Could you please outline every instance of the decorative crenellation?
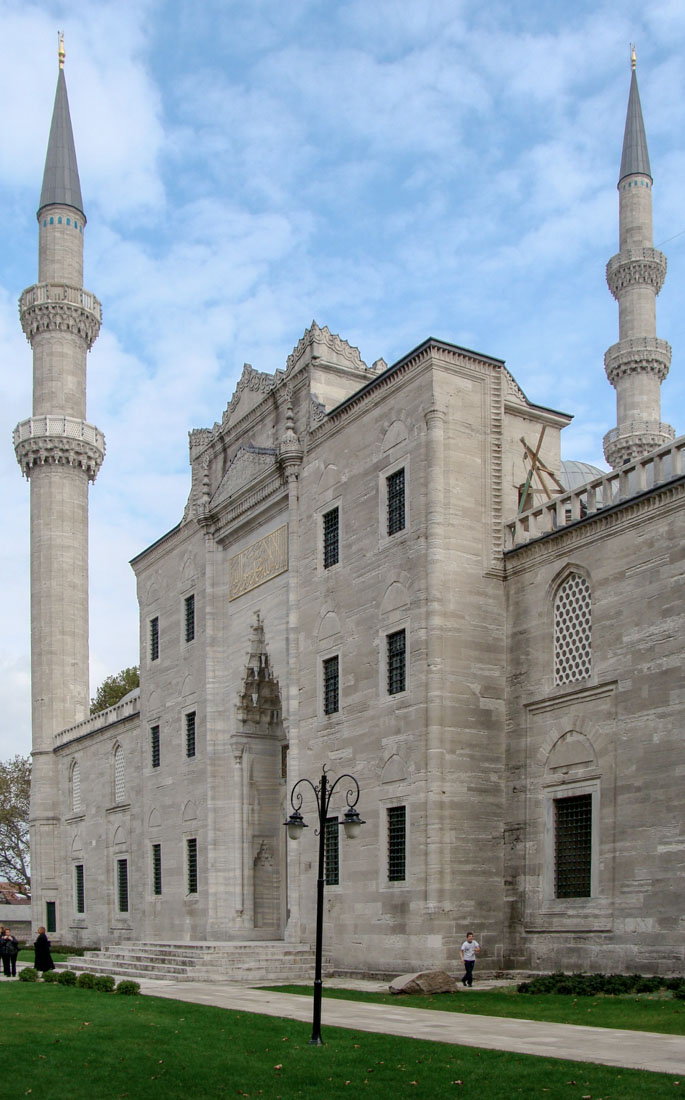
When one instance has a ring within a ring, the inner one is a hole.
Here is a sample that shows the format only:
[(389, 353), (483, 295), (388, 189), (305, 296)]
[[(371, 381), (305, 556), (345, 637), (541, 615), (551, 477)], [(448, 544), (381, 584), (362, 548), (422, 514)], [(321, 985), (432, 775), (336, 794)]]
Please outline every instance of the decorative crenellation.
[(231, 400), (228, 404), (222, 416), (222, 426), (226, 425), (239, 401), (242, 393), (246, 390), (267, 395), (274, 387), (276, 383), (276, 377), (270, 373), (256, 371), (250, 364), (245, 362), (242, 373)]
[(664, 254), (652, 247), (645, 247), (624, 250), (612, 257), (607, 264), (606, 271), (607, 284), (614, 298), (618, 300), (622, 291), (631, 286), (649, 286), (653, 288), (656, 295), (658, 295), (664, 283), (667, 271), (667, 260)]
[(636, 336), (624, 339), (613, 345), (605, 353), (604, 360), (607, 377), (610, 383), (615, 386), (617, 380), (626, 376), (637, 373), (654, 373), (661, 382), (668, 374), (671, 361), (671, 347), (667, 341), (657, 337), (643, 336)]
[(32, 469), (37, 466), (54, 464), (81, 468), (86, 471), (90, 481), (94, 481), (105, 456), (105, 436), (94, 426), (76, 418), (49, 415), (30, 418), (22, 422), (14, 429), (13, 439), (17, 460), (25, 477), (29, 478)]
[(38, 333), (52, 331), (66, 331), (82, 337), (89, 351), (98, 335), (102, 320), (102, 305), (93, 294), (78, 287), (65, 284), (39, 283), (24, 291), (19, 301), (19, 311), (23, 331), (31, 344)]
[(343, 358), (352, 366), (360, 370), (368, 371), (368, 367), (362, 360), (358, 349), (336, 334), (331, 333), (327, 326), (320, 327), (313, 319), (311, 326), (307, 329), (298, 343), (288, 357), (286, 363), (286, 375), (292, 374), (307, 350), (311, 348), (313, 359), (318, 357), (316, 349), (317, 344), (322, 345), (336, 356)]

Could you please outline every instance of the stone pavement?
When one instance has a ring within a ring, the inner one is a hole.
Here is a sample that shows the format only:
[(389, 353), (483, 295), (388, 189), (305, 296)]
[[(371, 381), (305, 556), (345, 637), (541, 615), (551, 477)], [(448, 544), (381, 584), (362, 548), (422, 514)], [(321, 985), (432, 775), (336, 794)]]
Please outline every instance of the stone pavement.
[[(642, 1032), (540, 1022), (411, 1008), (409, 998), (398, 999), (396, 1006), (324, 998), (322, 1010), (322, 1034), (325, 1042), (325, 1028), (333, 1026), (475, 1047), (654, 1071), (685, 1076), (685, 1037)], [(277, 993), (229, 982), (180, 982), (140, 979), (142, 994), (308, 1022), (312, 1015), (312, 997)], [(387, 983), (327, 979), (324, 986), (387, 991)], [(502, 982), (484, 982), (480, 985), (502, 986)], [(470, 991), (460, 990), (457, 996), (470, 996)]]

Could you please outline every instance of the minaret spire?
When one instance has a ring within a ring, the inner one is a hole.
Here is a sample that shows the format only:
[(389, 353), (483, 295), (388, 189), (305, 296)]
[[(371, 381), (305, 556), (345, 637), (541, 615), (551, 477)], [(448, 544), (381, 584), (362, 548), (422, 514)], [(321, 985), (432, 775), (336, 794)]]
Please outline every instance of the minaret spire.
[(652, 178), (636, 73), (636, 52), (631, 46), (631, 80), (618, 185), (619, 197), (619, 253), (608, 262), (606, 275), (609, 288), (619, 304), (619, 341), (605, 353), (605, 367), (608, 379), (615, 388), (617, 397), (617, 426), (604, 437), (604, 455), (614, 469), (674, 439), (674, 429), (660, 421), (660, 385), (668, 373), (671, 356), (670, 344), (656, 336), (655, 301), (666, 276), (666, 257), (653, 247), (652, 218)]

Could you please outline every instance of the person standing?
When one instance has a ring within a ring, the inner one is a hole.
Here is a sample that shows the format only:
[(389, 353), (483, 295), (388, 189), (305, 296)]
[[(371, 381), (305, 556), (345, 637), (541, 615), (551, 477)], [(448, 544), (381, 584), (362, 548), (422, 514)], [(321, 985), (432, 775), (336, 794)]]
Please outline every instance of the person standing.
[(51, 956), (50, 949), (50, 942), (46, 934), (46, 930), (44, 926), (38, 927), (38, 934), (34, 944), (34, 965), (36, 970), (43, 972), (55, 969), (54, 963)]
[(465, 971), (462, 981), (463, 986), (473, 987), (473, 971), (475, 966), (476, 954), (480, 953), (480, 947), (478, 943), (475, 939), (472, 931), (468, 931), (465, 940), (460, 949), (460, 958), (464, 965)]
[(2, 956), (4, 976), (8, 978), (12, 977), (16, 977), (16, 963), (19, 947), (17, 939), (12, 934), (10, 928), (5, 928), (0, 943), (0, 952)]

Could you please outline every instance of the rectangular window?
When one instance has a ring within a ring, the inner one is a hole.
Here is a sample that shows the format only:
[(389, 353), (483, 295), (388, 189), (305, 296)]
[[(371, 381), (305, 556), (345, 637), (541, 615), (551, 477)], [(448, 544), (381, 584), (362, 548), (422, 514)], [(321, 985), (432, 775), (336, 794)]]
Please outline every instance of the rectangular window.
[(323, 515), (323, 565), (326, 569), (338, 563), (339, 561), (339, 508), (335, 507)]
[(185, 715), (185, 750), (187, 758), (195, 757), (196, 753), (196, 712), (190, 712)]
[(117, 904), (119, 913), (128, 913), (129, 907), (128, 882), (128, 864), (127, 859), (117, 859)]
[(57, 928), (56, 917), (56, 901), (46, 901), (46, 931), (49, 933), (55, 933)]
[(153, 768), (158, 768), (160, 765), (161, 756), (160, 755), (160, 725), (155, 725), (150, 728), (150, 738), (151, 760), (151, 764)]
[(387, 692), (391, 695), (403, 692), (406, 688), (406, 631), (402, 629), (386, 636), (387, 648)]
[(325, 832), (325, 881), (326, 885), (339, 885), (339, 821), (338, 817), (332, 817), (326, 819)]
[(161, 844), (152, 844), (152, 862), (153, 894), (157, 896), (162, 895), (162, 873), (161, 850)]
[(155, 662), (159, 657), (159, 617), (155, 617), (150, 620), (150, 660)]
[(405, 525), (405, 469), (401, 468), (386, 478), (387, 504), (387, 535), (391, 536), (404, 529)]
[(184, 607), (185, 642), (188, 643), (194, 640), (195, 636), (195, 607), (194, 594), (185, 598)]
[(387, 814), (388, 871), (388, 881), (404, 881), (406, 872), (406, 806), (388, 807)]
[(339, 660), (337, 655), (323, 660), (323, 693), (324, 713), (327, 715), (337, 713), (339, 709)]
[(555, 799), (555, 894), (556, 898), (591, 897), (592, 801), (592, 794), (584, 794), (575, 796)]
[(187, 849), (187, 894), (197, 894), (198, 890), (198, 871), (197, 848), (197, 838), (191, 838), (186, 841)]
[(80, 914), (85, 913), (85, 895), (84, 868), (84, 864), (76, 864), (74, 868), (75, 876), (75, 907), (76, 913)]

